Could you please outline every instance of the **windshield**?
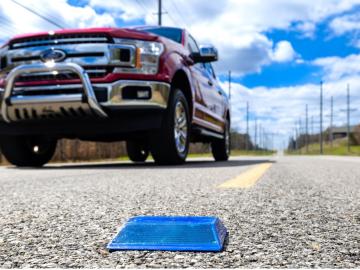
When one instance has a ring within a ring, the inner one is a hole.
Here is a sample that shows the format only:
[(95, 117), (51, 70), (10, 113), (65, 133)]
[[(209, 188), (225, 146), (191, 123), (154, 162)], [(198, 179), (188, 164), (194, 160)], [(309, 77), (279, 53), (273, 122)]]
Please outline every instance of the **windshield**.
[(178, 43), (181, 43), (182, 37), (182, 29), (177, 28), (163, 27), (158, 27), (154, 28), (145, 28), (141, 30), (148, 32), (165, 37), (174, 41)]

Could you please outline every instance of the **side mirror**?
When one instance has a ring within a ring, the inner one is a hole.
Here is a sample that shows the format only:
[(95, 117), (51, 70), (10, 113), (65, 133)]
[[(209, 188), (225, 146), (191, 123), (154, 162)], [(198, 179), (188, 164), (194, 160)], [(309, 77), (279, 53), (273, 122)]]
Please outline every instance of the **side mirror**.
[(217, 49), (213, 46), (209, 45), (201, 45), (200, 48), (200, 53), (192, 53), (191, 57), (194, 61), (196, 63), (204, 63), (213, 62), (218, 60), (218, 53)]

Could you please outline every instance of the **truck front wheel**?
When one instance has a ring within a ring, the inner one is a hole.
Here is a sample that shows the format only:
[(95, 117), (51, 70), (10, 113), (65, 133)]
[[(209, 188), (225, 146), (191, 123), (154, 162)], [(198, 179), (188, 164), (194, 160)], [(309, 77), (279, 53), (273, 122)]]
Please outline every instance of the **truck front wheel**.
[(190, 125), (189, 108), (188, 103), (183, 93), (180, 89), (174, 89), (170, 99), (162, 125), (159, 131), (153, 133), (150, 138), (151, 143), (150, 144), (152, 156), (157, 164), (170, 165), (181, 164), (185, 162), (189, 149)]
[(56, 149), (57, 140), (43, 137), (14, 136), (2, 136), (0, 139), (0, 144), (1, 152), (10, 163), (16, 166), (21, 167), (40, 167), (50, 161), (54, 154)]

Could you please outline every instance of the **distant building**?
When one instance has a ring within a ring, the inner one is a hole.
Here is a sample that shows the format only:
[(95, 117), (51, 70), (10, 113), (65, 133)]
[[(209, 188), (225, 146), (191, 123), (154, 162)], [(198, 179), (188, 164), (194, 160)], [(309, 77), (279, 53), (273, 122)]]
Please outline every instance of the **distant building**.
[[(333, 135), (334, 139), (338, 139), (347, 137), (347, 126), (343, 126), (341, 127), (333, 127), (332, 132), (333, 130)], [(355, 129), (355, 126), (350, 126), (350, 134), (353, 134)]]

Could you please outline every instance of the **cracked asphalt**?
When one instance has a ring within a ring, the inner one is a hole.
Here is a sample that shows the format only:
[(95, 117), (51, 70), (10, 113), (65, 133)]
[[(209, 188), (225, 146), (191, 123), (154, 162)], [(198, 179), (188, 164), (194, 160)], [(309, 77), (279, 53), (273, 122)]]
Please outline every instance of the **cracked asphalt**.
[[(183, 166), (173, 167), (159, 167), (150, 162), (145, 164), (113, 163), (53, 164), (41, 169), (18, 169), (11, 167), (0, 167), (0, 268), (22, 267), (84, 267), (88, 268), (99, 267), (105, 268), (142, 267), (187, 267), (210, 268), (237, 267), (255, 268), (264, 267), (288, 268), (307, 267), (346, 268), (360, 267), (360, 158), (312, 157), (288, 157), (276, 156), (267, 158), (249, 157), (234, 157), (228, 162), (218, 163), (205, 159), (192, 160)], [(126, 251), (110, 253), (104, 248), (128, 218), (139, 215), (186, 215), (217, 216), (222, 219), (229, 232), (224, 251), (219, 253)], [(273, 162), (271, 168), (250, 188), (236, 188), (222, 189), (217, 186), (265, 162)]]

